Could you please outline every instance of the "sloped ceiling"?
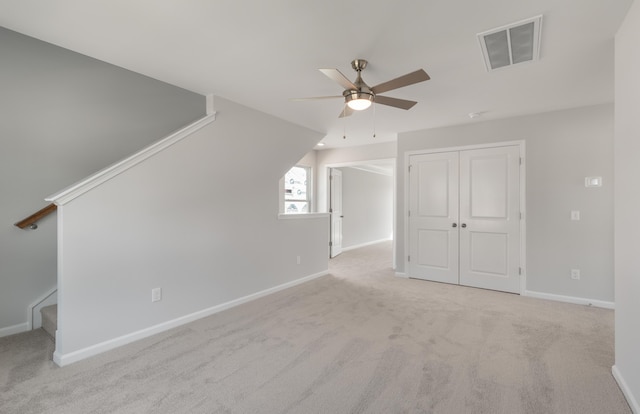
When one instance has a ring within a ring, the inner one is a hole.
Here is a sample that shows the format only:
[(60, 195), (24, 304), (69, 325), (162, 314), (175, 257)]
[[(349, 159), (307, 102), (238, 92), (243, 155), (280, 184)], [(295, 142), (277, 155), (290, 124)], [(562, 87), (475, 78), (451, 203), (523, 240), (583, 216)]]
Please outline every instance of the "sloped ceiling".
[[(326, 148), (394, 140), (399, 132), (499, 118), (613, 101), (613, 36), (633, 0), (397, 0), (271, 0), (117, 0), (105, 1), (55, 0), (0, 0), (0, 25), (25, 34), (202, 94), (212, 93), (326, 134)], [(316, 69), (337, 68), (353, 80), (356, 76), (349, 64), (356, 57), (370, 61), (363, 77), (371, 86), (423, 67), (432, 80), (384, 94), (420, 102), (409, 112), (376, 104), (376, 111), (367, 110), (340, 121), (337, 117), (342, 107), (341, 99), (306, 102), (290, 101), (295, 97), (340, 95), (342, 89)], [(484, 66), (476, 33), (542, 14), (543, 18), (540, 60), (488, 73)], [(481, 117), (470, 119), (468, 113), (482, 113)]]

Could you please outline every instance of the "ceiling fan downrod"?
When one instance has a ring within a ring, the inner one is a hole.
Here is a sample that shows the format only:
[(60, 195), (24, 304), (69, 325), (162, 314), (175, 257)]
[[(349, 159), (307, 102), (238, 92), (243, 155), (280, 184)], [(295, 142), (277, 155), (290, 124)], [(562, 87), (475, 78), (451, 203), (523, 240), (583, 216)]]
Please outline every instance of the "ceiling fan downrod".
[(353, 110), (360, 110), (368, 108), (375, 99), (375, 95), (371, 89), (362, 79), (361, 73), (366, 67), (368, 63), (366, 59), (354, 59), (351, 63), (352, 68), (357, 72), (357, 77), (353, 84), (357, 89), (348, 89), (343, 92), (343, 96), (345, 97), (345, 101)]

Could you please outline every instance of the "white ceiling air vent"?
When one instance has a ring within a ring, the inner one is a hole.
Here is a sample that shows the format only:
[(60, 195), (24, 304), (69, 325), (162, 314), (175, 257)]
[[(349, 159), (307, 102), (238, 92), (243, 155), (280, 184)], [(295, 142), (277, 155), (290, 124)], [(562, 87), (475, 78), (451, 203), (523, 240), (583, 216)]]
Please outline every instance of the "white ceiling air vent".
[(539, 49), (541, 34), (542, 15), (477, 34), (480, 43), (487, 72), (500, 68), (520, 63), (538, 60), (539, 56)]

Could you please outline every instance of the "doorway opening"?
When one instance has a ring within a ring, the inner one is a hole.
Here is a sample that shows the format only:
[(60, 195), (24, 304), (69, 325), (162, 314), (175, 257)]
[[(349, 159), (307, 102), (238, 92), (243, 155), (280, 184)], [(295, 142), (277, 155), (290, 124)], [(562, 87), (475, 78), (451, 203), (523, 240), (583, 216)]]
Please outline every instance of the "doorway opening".
[[(337, 257), (341, 252), (352, 250), (390, 240), (395, 251), (395, 218), (395, 159), (357, 162), (338, 165), (329, 165), (327, 169), (327, 180), (328, 186), (327, 209), (330, 214), (330, 258)], [(392, 256), (393, 268), (395, 264)]]

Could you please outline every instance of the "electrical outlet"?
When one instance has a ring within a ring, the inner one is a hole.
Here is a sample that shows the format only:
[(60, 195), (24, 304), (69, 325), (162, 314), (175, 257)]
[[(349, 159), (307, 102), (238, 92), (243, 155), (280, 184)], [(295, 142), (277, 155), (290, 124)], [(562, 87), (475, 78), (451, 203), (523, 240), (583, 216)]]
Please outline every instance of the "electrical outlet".
[(296, 262), (298, 266), (299, 265), (301, 264), (301, 256), (298, 255), (296, 258)]
[(575, 221), (579, 221), (580, 219), (580, 211), (571, 211), (571, 220)]
[(153, 288), (151, 294), (151, 301), (154, 302), (160, 301), (162, 298), (162, 289), (160, 288)]
[(571, 279), (576, 280), (580, 280), (580, 270), (578, 269), (571, 269)]

